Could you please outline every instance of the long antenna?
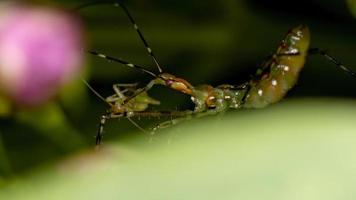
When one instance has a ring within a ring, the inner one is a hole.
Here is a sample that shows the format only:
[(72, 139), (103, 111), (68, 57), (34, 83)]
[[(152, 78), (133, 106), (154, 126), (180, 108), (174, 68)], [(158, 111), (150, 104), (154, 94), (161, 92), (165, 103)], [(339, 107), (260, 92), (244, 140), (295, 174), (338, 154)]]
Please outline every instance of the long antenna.
[(157, 77), (157, 75), (141, 66), (125, 61), (121, 59), (110, 56), (100, 53), (99, 53), (95, 51), (90, 51), (86, 51), (91, 54), (107, 60), (119, 63), (127, 66), (133, 68), (137, 69), (154, 77)]
[(115, 8), (116, 7), (121, 7), (129, 19), (144, 45), (147, 51), (153, 60), (159, 72), (160, 73), (164, 72), (163, 71), (158, 61), (148, 43), (144, 37), (142, 33), (139, 29), (138, 26), (130, 13), (123, 3), (119, 1), (95, 1), (87, 3), (76, 7), (74, 10), (78, 10), (86, 8), (91, 6), (107, 4), (113, 4)]
[(128, 10), (124, 5), (123, 3), (120, 3), (120, 1), (116, 1), (118, 2), (114, 4), (116, 7), (120, 6), (124, 11), (128, 17), (130, 21), (133, 25), (134, 28), (138, 34), (142, 42), (143, 42), (146, 49), (149, 54), (152, 58), (156, 65), (158, 69), (159, 73), (162, 73), (163, 71), (155, 56), (154, 55), (152, 50), (144, 37), (142, 33), (139, 29), (138, 26)]
[(356, 73), (354, 71), (347, 67), (342, 64), (342, 63), (332, 56), (328, 54), (326, 50), (322, 50), (318, 48), (310, 48), (308, 51), (309, 54), (319, 54), (323, 56), (327, 59), (333, 63), (341, 69), (346, 72), (353, 76), (356, 76)]
[(111, 1), (112, 2), (108, 1), (104, 1), (105, 0), (101, 1), (93, 1), (85, 3), (82, 4), (72, 9), (76, 11), (79, 10), (92, 6), (103, 4), (110, 4), (114, 3)]
[(106, 101), (106, 99), (95, 90), (84, 78), (81, 78), (82, 82), (98, 97), (100, 99), (111, 106), (112, 106), (112, 104)]

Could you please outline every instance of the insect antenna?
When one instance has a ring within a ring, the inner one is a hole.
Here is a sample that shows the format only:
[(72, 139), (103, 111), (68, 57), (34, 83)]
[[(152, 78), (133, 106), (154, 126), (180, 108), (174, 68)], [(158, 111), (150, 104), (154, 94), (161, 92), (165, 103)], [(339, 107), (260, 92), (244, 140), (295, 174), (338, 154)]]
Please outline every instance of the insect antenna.
[(323, 56), (330, 61), (340, 68), (344, 71), (353, 76), (356, 76), (356, 73), (354, 71), (347, 67), (342, 64), (342, 63), (332, 56), (328, 54), (326, 50), (322, 50), (318, 48), (311, 48), (308, 50), (308, 54), (319, 54)]
[(111, 106), (112, 106), (112, 104), (106, 101), (106, 99), (101, 95), (83, 78), (81, 78), (82, 82), (98, 97), (100, 99)]
[(154, 73), (148, 70), (141, 66), (125, 61), (121, 59), (110, 56), (93, 51), (87, 51), (88, 53), (107, 60), (119, 63), (124, 65), (128, 67), (137, 69), (154, 77), (156, 77), (158, 76)]
[(159, 72), (160, 74), (163, 71), (152, 50), (144, 37), (142, 33), (138, 27), (138, 26), (130, 13), (123, 3), (119, 1), (115, 1), (117, 2), (114, 4), (116, 7), (120, 6), (124, 11), (132, 24), (134, 27), (134, 28), (138, 34), (146, 49), (149, 54), (152, 58), (156, 65)]
[(121, 7), (129, 19), (134, 28), (138, 34), (146, 49), (149, 55), (150, 55), (154, 62), (159, 72), (160, 73), (164, 72), (163, 71), (157, 59), (149, 45), (147, 41), (138, 27), (135, 21), (130, 13), (123, 3), (121, 1), (115, 0), (117, 1), (95, 1), (83, 4), (74, 8), (74, 10), (78, 10), (93, 6), (100, 5), (111, 4), (115, 7)]
[(80, 5), (73, 8), (74, 11), (76, 11), (89, 7), (102, 4), (110, 4), (110, 2), (108, 1), (92, 1), (90, 2), (84, 3)]

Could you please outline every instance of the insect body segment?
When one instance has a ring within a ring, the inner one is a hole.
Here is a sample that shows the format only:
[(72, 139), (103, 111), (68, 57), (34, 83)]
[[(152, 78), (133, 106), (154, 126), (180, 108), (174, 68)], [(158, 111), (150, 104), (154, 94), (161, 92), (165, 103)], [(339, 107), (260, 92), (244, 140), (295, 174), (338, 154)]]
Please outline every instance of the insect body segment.
[(226, 110), (230, 108), (240, 108), (243, 104), (243, 100), (246, 95), (248, 87), (237, 87), (230, 85), (222, 85), (215, 87), (208, 85), (201, 85), (194, 88), (191, 99), (195, 105), (194, 112), (203, 112), (209, 110), (213, 113), (213, 112), (221, 112)]
[(247, 95), (244, 107), (249, 108), (256, 108), (263, 107), (281, 100), (286, 94), (296, 83), (300, 72), (304, 65), (307, 55), (309, 47), (310, 36), (308, 27), (304, 25), (301, 25), (289, 31), (279, 46), (276, 53), (272, 57), (271, 59), (267, 61), (267, 65), (261, 67), (268, 69), (260, 74), (257, 74), (258, 79), (254, 79), (249, 82), (251, 88)]

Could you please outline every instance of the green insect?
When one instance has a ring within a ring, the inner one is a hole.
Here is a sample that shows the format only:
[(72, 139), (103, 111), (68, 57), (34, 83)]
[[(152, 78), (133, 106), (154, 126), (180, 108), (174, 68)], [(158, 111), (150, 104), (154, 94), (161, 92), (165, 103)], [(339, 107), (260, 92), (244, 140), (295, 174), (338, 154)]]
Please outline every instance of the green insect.
[[(145, 68), (117, 58), (91, 51), (89, 53), (108, 60), (120, 63), (129, 67), (137, 69), (154, 77), (144, 88), (137, 88), (136, 85), (120, 85), (114, 86), (115, 95), (109, 97), (104, 100), (111, 106), (106, 114), (101, 117), (101, 121), (96, 139), (96, 144), (100, 144), (102, 137), (105, 122), (109, 119), (121, 117), (126, 117), (137, 126), (130, 118), (134, 116), (154, 116), (169, 115), (177, 118), (158, 124), (152, 131), (169, 126), (194, 117), (198, 117), (220, 113), (232, 108), (234, 109), (249, 108), (261, 108), (274, 103), (279, 102), (296, 83), (308, 55), (313, 54), (321, 54), (341, 69), (354, 76), (354, 72), (347, 68), (334, 58), (323, 51), (316, 48), (309, 48), (310, 40), (310, 33), (307, 25), (299, 25), (287, 32), (274, 54), (262, 64), (255, 74), (252, 79), (244, 83), (236, 85), (224, 84), (216, 87), (209, 85), (194, 86), (184, 79), (162, 71), (162, 69), (152, 50), (126, 7), (120, 1), (112, 4), (117, 7), (121, 7), (128, 17), (158, 69), (158, 73), (155, 73)], [(154, 85), (162, 85), (190, 96), (194, 106), (194, 110), (176, 111), (146, 111), (152, 105), (158, 105), (159, 101), (149, 97), (147, 93)], [(82, 8), (99, 4), (109, 4), (107, 3), (91, 3), (79, 7)]]

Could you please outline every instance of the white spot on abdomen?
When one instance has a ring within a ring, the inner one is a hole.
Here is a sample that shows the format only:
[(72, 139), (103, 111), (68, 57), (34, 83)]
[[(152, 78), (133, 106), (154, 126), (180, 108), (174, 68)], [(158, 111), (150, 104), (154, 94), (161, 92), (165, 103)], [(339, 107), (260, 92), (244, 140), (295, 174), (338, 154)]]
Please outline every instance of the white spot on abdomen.
[(277, 86), (278, 83), (277, 80), (273, 79), (271, 83), (273, 87), (274, 86)]
[(289, 66), (284, 66), (283, 70), (287, 72), (289, 71)]

